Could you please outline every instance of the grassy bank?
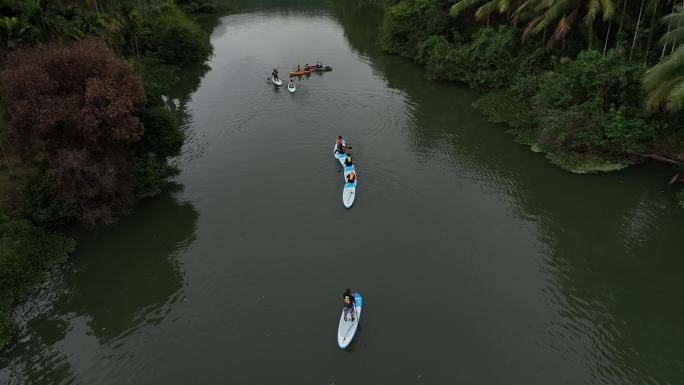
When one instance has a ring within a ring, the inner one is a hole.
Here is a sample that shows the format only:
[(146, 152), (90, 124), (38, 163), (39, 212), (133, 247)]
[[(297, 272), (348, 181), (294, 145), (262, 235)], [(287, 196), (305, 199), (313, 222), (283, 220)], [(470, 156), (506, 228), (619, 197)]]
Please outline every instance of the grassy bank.
[(207, 31), (201, 28), (198, 19), (216, 18), (218, 12), (225, 12), (207, 0), (161, 0), (144, 4), (136, 1), (43, 3), (38, 1), (0, 2), (3, 26), (1, 47), (2, 115), (0, 137), (7, 156), (0, 154), (0, 347), (8, 342), (17, 330), (10, 316), (15, 303), (45, 280), (51, 267), (66, 260), (76, 247), (75, 241), (61, 234), (61, 229), (72, 224), (95, 226), (111, 223), (130, 212), (139, 200), (158, 194), (178, 171), (168, 161), (178, 155), (185, 138), (179, 126), (179, 115), (167, 106), (164, 96), (177, 80), (177, 73), (185, 66), (204, 62), (212, 53)]

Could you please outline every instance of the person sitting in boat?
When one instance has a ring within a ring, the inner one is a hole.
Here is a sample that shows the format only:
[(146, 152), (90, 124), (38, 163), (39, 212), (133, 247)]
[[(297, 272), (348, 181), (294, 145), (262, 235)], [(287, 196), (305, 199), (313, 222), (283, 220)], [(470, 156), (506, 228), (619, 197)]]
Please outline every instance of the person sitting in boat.
[(323, 66), (321, 62), (319, 61), (317, 61), (315, 67), (321, 69), (319, 68), (323, 68)]
[(352, 159), (351, 155), (347, 153), (345, 159), (344, 163), (345, 167), (353, 166), (352, 165)]
[(278, 70), (274, 68), (272, 72), (272, 76), (274, 80), (279, 80), (278, 74)]
[(312, 68), (307, 64), (309, 63), (306, 63), (304, 69), (306, 71), (308, 71)]
[(351, 314), (351, 321), (354, 322), (355, 320), (355, 299), (351, 292), (351, 291), (348, 287), (343, 294), (343, 299), (344, 313), (343, 311), (344, 320), (347, 321), (347, 313)]
[(295, 83), (294, 83), (293, 79), (290, 79), (290, 80), (288, 84), (288, 88), (293, 88), (295, 87)]
[(352, 171), (347, 175), (346, 179), (347, 183), (354, 183), (355, 181), (356, 176), (354, 171)]

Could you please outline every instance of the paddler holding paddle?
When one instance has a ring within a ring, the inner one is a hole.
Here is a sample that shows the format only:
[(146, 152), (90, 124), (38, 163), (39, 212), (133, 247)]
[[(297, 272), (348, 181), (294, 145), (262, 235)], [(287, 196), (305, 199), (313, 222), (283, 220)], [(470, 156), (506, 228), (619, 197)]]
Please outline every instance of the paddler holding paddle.
[(351, 321), (354, 322), (355, 320), (355, 299), (351, 292), (351, 291), (348, 287), (343, 294), (344, 313), (343, 311), (344, 320), (347, 321), (347, 314), (351, 312)]

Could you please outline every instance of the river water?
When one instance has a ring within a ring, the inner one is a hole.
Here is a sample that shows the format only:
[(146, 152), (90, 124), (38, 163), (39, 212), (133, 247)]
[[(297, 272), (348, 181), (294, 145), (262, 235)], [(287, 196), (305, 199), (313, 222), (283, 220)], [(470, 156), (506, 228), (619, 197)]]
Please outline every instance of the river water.
[[(412, 62), (381, 53), (376, 44), (379, 11), (343, 0), (333, 2), (273, 2), (280, 6), (247, 7), (240, 13), (221, 18), (210, 36), (216, 52), (206, 67), (190, 70), (174, 96), (187, 116), (188, 141), (178, 162), (182, 171), (175, 187), (148, 201), (114, 227), (78, 233), (79, 249), (73, 263), (39, 292), (34, 303), (20, 307), (20, 317), (28, 320), (17, 343), (4, 350), (0, 359), (0, 384), (322, 384), (678, 384), (684, 382), (683, 213), (676, 209), (667, 170), (649, 165), (607, 175), (579, 176), (562, 171), (513, 141), (502, 126), (489, 123), (470, 105), (478, 95), (465, 87), (428, 82)], [(365, 297), (361, 327), (349, 351), (338, 350), (335, 337), (344, 288), (358, 288)], [(341, 202), (342, 177), (330, 151), (336, 135), (344, 135), (352, 145), (359, 176), (356, 204), (346, 211)], [(274, 65), (284, 74), (291, 66), (317, 60), (334, 67), (334, 71), (298, 79), (294, 96), (264, 80)]]

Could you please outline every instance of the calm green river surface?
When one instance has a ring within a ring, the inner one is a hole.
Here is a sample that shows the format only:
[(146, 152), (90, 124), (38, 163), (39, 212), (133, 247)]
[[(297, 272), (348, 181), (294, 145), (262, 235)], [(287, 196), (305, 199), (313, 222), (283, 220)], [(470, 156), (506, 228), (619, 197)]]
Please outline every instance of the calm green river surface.
[[(407, 60), (382, 54), (376, 43), (380, 12), (341, 0), (330, 3), (298, 2), (258, 7), (246, 3), (241, 13), (222, 17), (210, 36), (216, 52), (206, 67), (189, 72), (174, 96), (187, 114), (188, 141), (178, 162), (182, 171), (174, 188), (146, 201), (114, 227), (78, 233), (79, 249), (72, 263), (36, 295), (38, 300), (19, 308), (19, 319), (28, 319), (17, 343), (1, 352), (0, 373), (1, 384), (227, 384), (244, 385), (415, 384), (684, 384), (684, 253), (682, 248), (684, 215), (675, 206), (667, 168), (647, 166), (607, 175), (579, 176), (564, 172), (513, 141), (502, 126), (490, 124), (470, 105), (478, 95), (465, 87), (426, 82), (419, 67)], [(343, 290), (347, 287), (360, 289), (365, 299), (361, 327), (349, 351), (340, 351), (335, 343)], [(359, 175), (356, 204), (346, 211), (341, 202), (342, 177), (330, 151), (338, 133), (350, 139)], [(296, 95), (274, 87), (265, 79), (274, 65), (284, 73), (292, 66), (321, 59), (335, 70), (299, 80)]]

